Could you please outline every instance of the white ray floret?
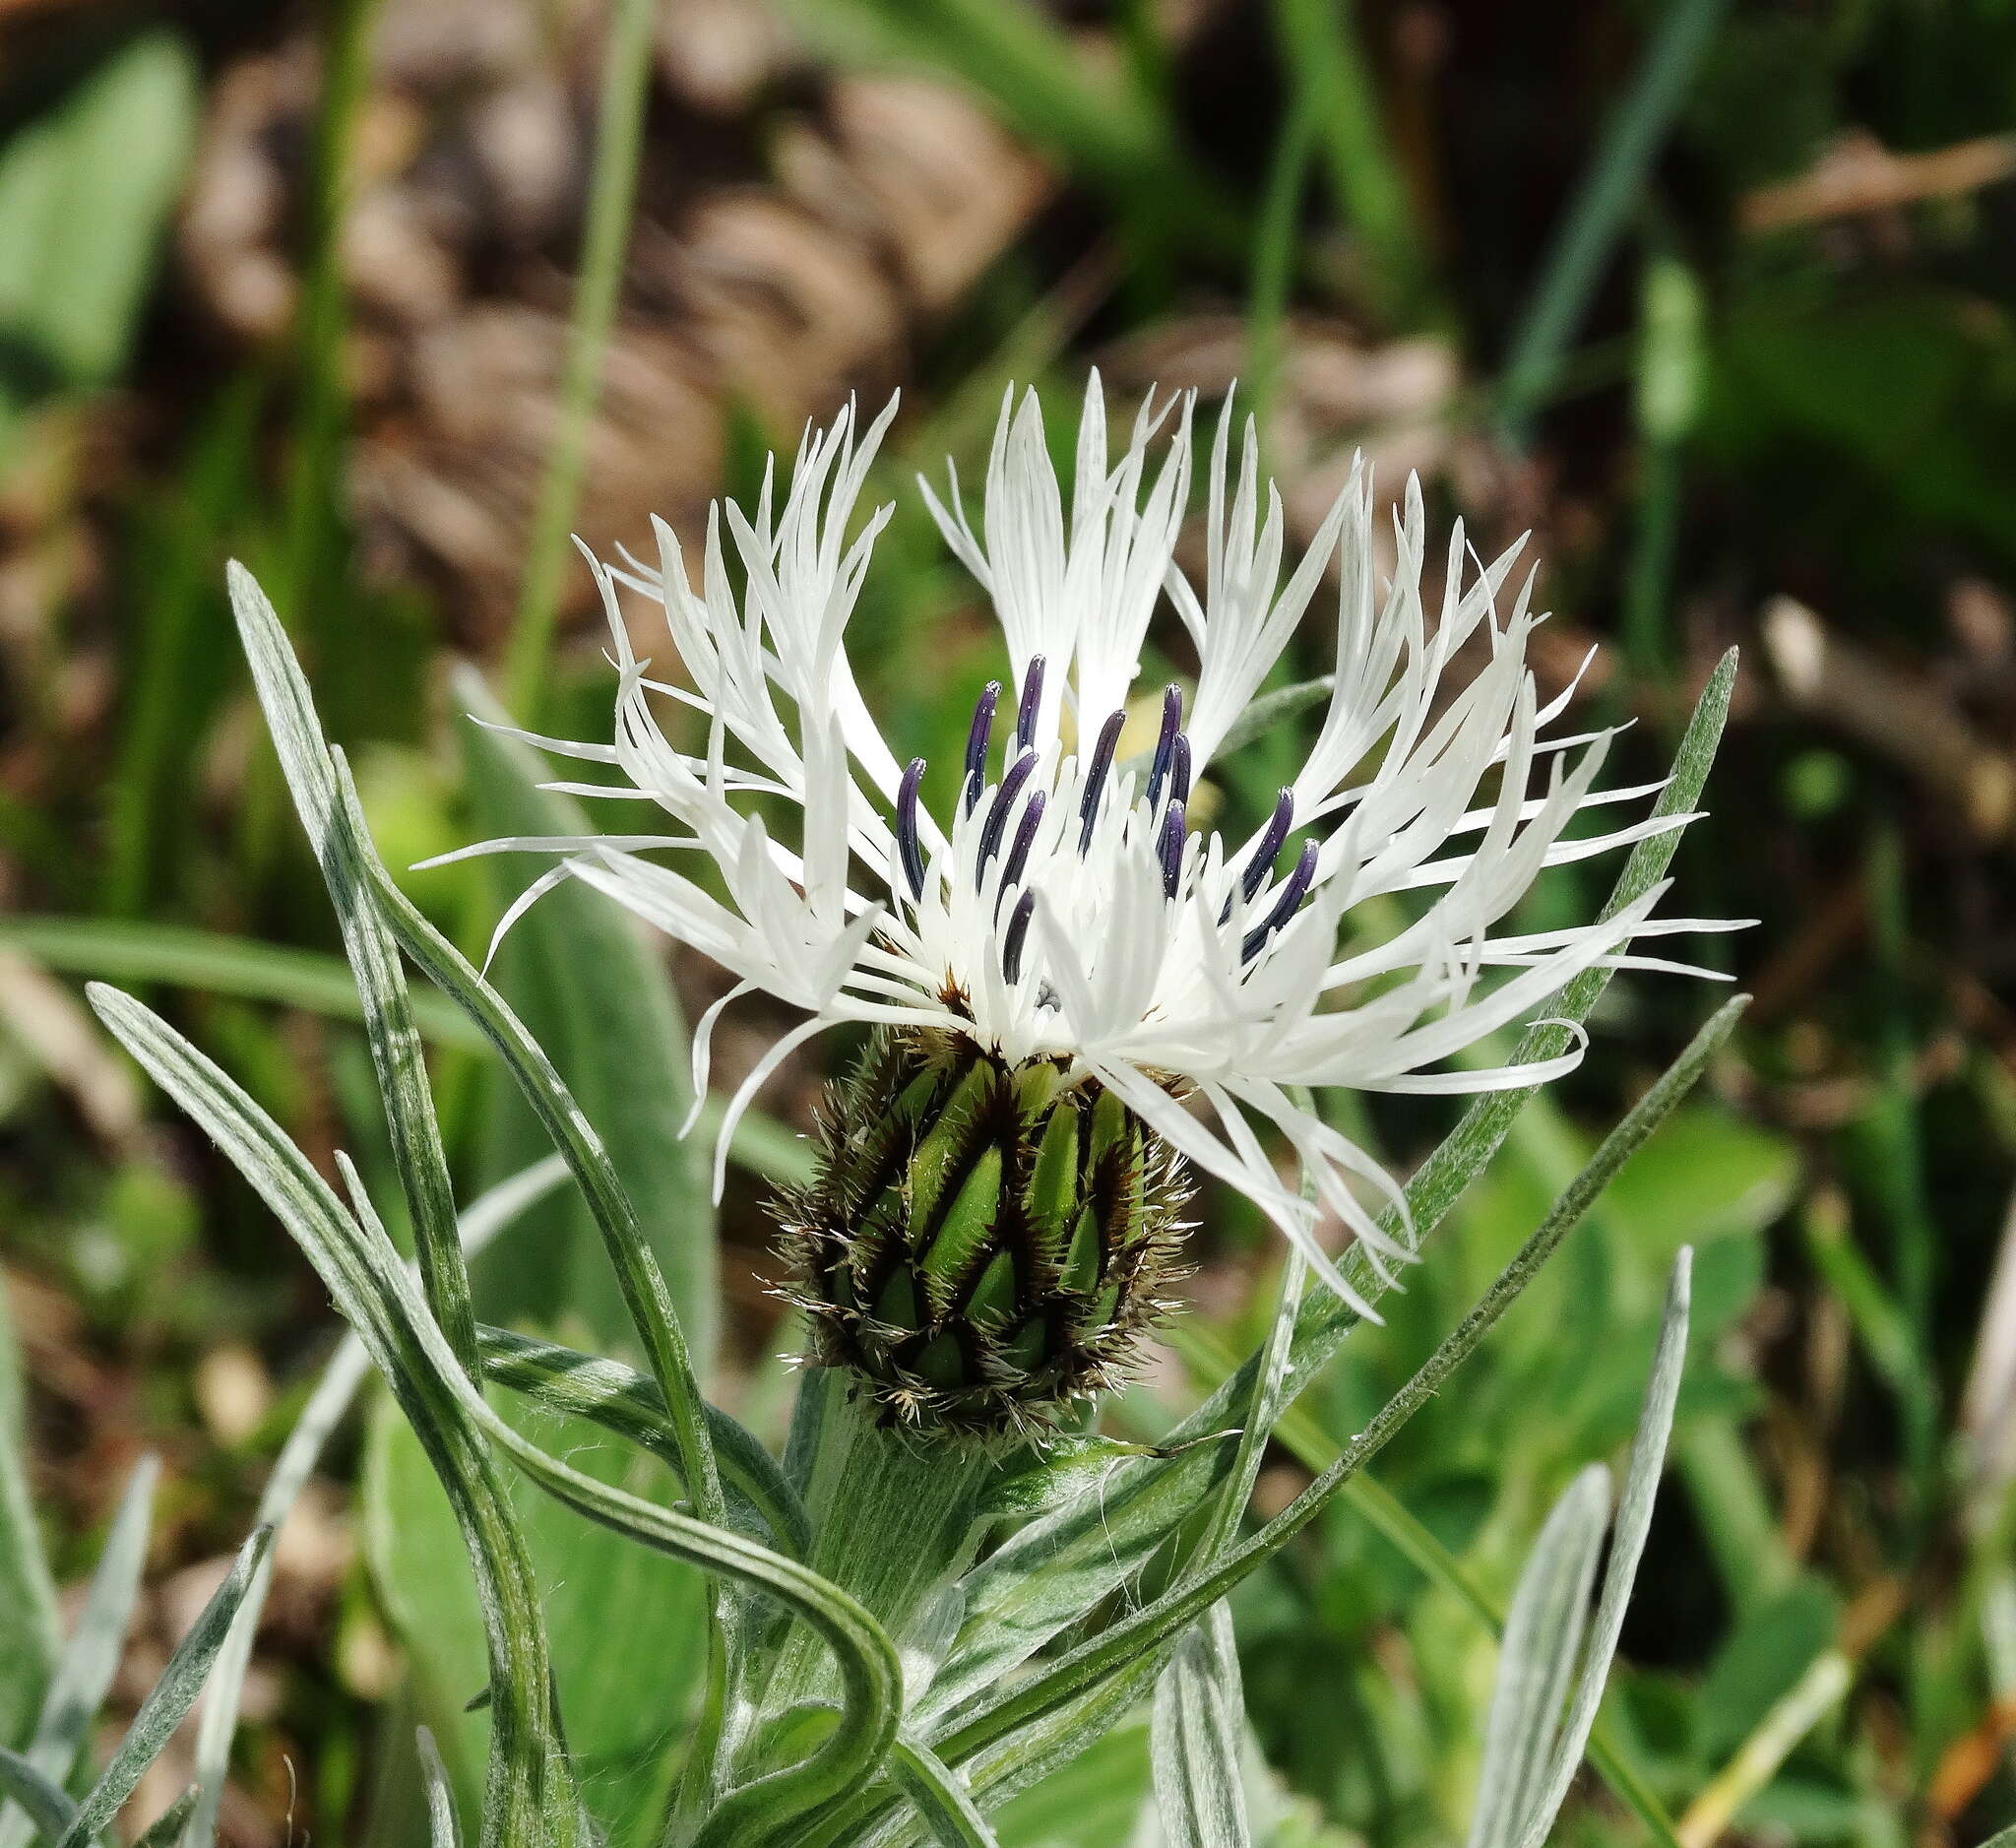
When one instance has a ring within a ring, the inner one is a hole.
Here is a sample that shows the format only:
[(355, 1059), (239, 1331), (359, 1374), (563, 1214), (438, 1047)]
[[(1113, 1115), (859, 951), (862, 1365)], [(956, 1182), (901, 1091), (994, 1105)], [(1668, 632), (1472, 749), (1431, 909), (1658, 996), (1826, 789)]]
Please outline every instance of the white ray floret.
[[(611, 766), (673, 821), (675, 833), (490, 842), (465, 852), (543, 850), (560, 856), (551, 875), (578, 877), (721, 965), (736, 982), (694, 1034), (698, 1088), (723, 1007), (758, 989), (806, 1011), (731, 1099), (716, 1160), (758, 1087), (804, 1038), (842, 1021), (933, 1027), (968, 1036), (1010, 1062), (1054, 1057), (1109, 1089), (1201, 1169), (1246, 1191), (1348, 1296), (1313, 1234), (1320, 1209), (1337, 1214), (1378, 1262), (1405, 1256), (1362, 1197), (1401, 1195), (1366, 1153), (1292, 1100), (1298, 1087), (1449, 1094), (1528, 1084), (1572, 1069), (1582, 1046), (1539, 1066), (1451, 1068), (1450, 1061), (1534, 1010), (1587, 967), (1685, 968), (1632, 951), (1636, 941), (1723, 924), (1649, 917), (1662, 886), (1605, 923), (1494, 936), (1542, 869), (1681, 827), (1693, 816), (1651, 817), (1569, 839), (1577, 815), (1658, 793), (1596, 788), (1610, 734), (1552, 734), (1569, 694), (1542, 703), (1527, 662), (1532, 572), (1512, 583), (1520, 545), (1475, 567), (1458, 525), (1447, 549), (1437, 608), (1426, 607), (1423, 500), (1413, 479), (1392, 521), (1393, 568), (1379, 568), (1370, 474), (1356, 467), (1305, 552), (1290, 563), (1281, 495), (1262, 476), (1250, 421), (1233, 465), (1230, 412), (1221, 418), (1206, 467), (1205, 572), (1195, 585), (1174, 559), (1193, 467), (1190, 399), (1146, 405), (1115, 461), (1097, 378), (1087, 392), (1069, 496), (1053, 472), (1035, 393), (1003, 403), (976, 529), (953, 477), (945, 499), (923, 489), (947, 542), (993, 602), (1008, 671), (978, 702), (951, 810), (934, 816), (921, 801), (922, 760), (902, 765), (861, 699), (845, 637), (888, 506), (855, 525), (855, 504), (895, 405), (859, 431), (851, 408), (801, 444), (781, 498), (768, 475), (754, 509), (716, 506), (695, 574), (669, 527), (656, 523), (659, 563), (589, 561), (604, 602), (619, 680), (611, 745), (521, 735), (560, 756)], [(1310, 753), (1263, 825), (1244, 839), (1189, 830), (1189, 800), (1329, 581), (1337, 586), (1334, 683)], [(1193, 691), (1146, 689), (1162, 713), (1153, 747), (1120, 760), (1147, 629), (1166, 598), (1199, 664)], [(662, 606), (677, 676), (649, 677), (617, 603), (624, 589)], [(1271, 1125), (1312, 1179), (1313, 1204), (1287, 1184), (1261, 1137)], [(666, 698), (705, 720), (682, 751), (669, 742), (655, 704)], [(775, 839), (763, 813), (793, 815), (792, 841)], [(650, 856), (682, 848), (684, 871)]]

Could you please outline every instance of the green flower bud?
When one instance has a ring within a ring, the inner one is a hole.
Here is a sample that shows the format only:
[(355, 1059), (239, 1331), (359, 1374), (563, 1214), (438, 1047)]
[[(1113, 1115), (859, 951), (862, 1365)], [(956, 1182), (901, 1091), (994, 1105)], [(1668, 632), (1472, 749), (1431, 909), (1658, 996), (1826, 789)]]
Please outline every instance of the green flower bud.
[(895, 1422), (980, 1432), (1026, 1431), (1124, 1377), (1143, 1329), (1169, 1307), (1162, 1293), (1175, 1275), (1185, 1190), (1174, 1154), (1113, 1095), (1047, 1058), (1010, 1067), (960, 1036), (904, 1030), (877, 1034), (852, 1076), (833, 1090), (823, 1118), (817, 1178), (786, 1202), (787, 1242), (797, 1275), (790, 1297), (811, 1315), (817, 1361), (852, 1370)]

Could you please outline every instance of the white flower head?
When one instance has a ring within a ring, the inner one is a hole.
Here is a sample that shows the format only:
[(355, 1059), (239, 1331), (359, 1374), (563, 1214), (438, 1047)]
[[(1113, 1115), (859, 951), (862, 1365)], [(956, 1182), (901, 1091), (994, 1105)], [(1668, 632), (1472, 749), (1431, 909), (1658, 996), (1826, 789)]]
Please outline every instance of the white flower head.
[[(1300, 1087), (1451, 1094), (1526, 1085), (1572, 1069), (1583, 1045), (1538, 1065), (1448, 1067), (1592, 965), (1675, 967), (1631, 951), (1639, 940), (1715, 924), (1651, 918), (1660, 886), (1605, 922), (1529, 933), (1493, 933), (1544, 869), (1685, 825), (1675, 814), (1568, 839), (1577, 813), (1657, 791), (1596, 789), (1610, 734), (1556, 732), (1573, 688), (1543, 703), (1527, 662), (1532, 572), (1511, 583), (1519, 545), (1478, 566), (1456, 527), (1432, 611), (1423, 595), (1427, 541), (1418, 480), (1392, 517), (1393, 567), (1378, 564), (1370, 473), (1359, 465), (1292, 569), (1281, 494), (1262, 478), (1250, 419), (1234, 466), (1228, 407), (1206, 463), (1205, 571), (1197, 584), (1175, 559), (1193, 474), (1192, 399), (1146, 404), (1115, 460), (1096, 375), (1086, 396), (1068, 494), (1052, 467), (1035, 392), (1003, 402), (976, 529), (953, 474), (945, 498), (922, 489), (946, 542), (992, 601), (1008, 663), (976, 707), (951, 812), (924, 807), (921, 759), (901, 763), (864, 704), (846, 644), (885, 506), (850, 535), (865, 478), (896, 406), (859, 431), (851, 407), (801, 443), (780, 505), (770, 474), (753, 510), (714, 507), (697, 581), (671, 529), (655, 522), (660, 563), (589, 561), (606, 607), (619, 680), (612, 744), (530, 741), (623, 773), (613, 793), (652, 800), (675, 825), (667, 834), (489, 842), (467, 852), (540, 849), (562, 857), (509, 916), (561, 876), (581, 878), (737, 978), (695, 1030), (696, 1088), (705, 1091), (711, 1035), (724, 1005), (759, 989), (806, 1011), (742, 1083), (724, 1116), (716, 1187), (730, 1132), (760, 1085), (806, 1037), (847, 1021), (965, 1035), (1009, 1065), (1050, 1059), (1111, 1091), (1171, 1147), (1256, 1201), (1342, 1294), (1353, 1294), (1313, 1237), (1320, 1207), (1350, 1227), (1374, 1262), (1405, 1256), (1353, 1182), (1401, 1204), (1400, 1190), (1368, 1155), (1293, 1099)], [(1335, 583), (1335, 677), (1312, 749), (1263, 824), (1242, 839), (1189, 826), (1189, 804), (1295, 633)], [(1144, 638), (1166, 599), (1198, 662), (1192, 690), (1137, 686)], [(634, 652), (617, 601), (625, 588), (662, 605), (680, 678), (655, 678)], [(661, 698), (705, 720), (704, 750), (675, 749), (658, 717)], [(1122, 760), (1127, 711), (1144, 700), (1162, 715), (1153, 747)], [(1261, 1136), (1270, 1124), (1299, 1159), (1313, 1202), (1286, 1184)], [(669, 848), (707, 856), (712, 884), (651, 857)], [(795, 843), (776, 838), (757, 809), (796, 811)]]

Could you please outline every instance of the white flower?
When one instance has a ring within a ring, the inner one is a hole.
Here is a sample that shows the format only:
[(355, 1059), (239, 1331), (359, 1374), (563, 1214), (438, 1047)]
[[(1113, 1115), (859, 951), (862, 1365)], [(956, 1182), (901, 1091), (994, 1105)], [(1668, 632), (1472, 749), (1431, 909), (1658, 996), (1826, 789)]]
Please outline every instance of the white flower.
[[(1297, 1155), (1318, 1198), (1380, 1259), (1405, 1256), (1353, 1187), (1354, 1177), (1397, 1202), (1400, 1189), (1361, 1149), (1292, 1100), (1292, 1087), (1467, 1094), (1552, 1078), (1578, 1062), (1582, 1044), (1543, 1064), (1447, 1070), (1448, 1060), (1535, 1009), (1576, 973), (1596, 964), (1673, 967), (1628, 953), (1636, 940), (1715, 924), (1649, 917), (1662, 886), (1604, 924), (1494, 936), (1541, 869), (1685, 825), (1683, 814), (1565, 840), (1578, 811), (1653, 792), (1595, 789), (1610, 734), (1551, 735), (1570, 693), (1542, 704), (1528, 665), (1530, 571), (1501, 607), (1519, 546), (1473, 570), (1459, 525), (1448, 545), (1439, 609), (1423, 606), (1424, 520), (1418, 481), (1394, 518), (1395, 569), (1376, 566), (1372, 481), (1359, 466), (1284, 584), (1285, 519), (1278, 490), (1261, 480), (1250, 420), (1235, 472), (1228, 468), (1229, 411), (1220, 421), (1208, 466), (1205, 581), (1194, 586), (1173, 558), (1191, 482), (1191, 400), (1144, 408), (1115, 462), (1096, 376), (1085, 400), (1069, 500), (1051, 468), (1035, 393), (1003, 403), (976, 531), (953, 476), (945, 501), (923, 489), (947, 542), (991, 598), (1009, 659), (974, 713), (962, 792), (949, 815), (919, 805), (920, 759), (902, 765), (862, 701), (845, 640), (886, 506), (848, 538), (861, 486), (895, 405), (858, 436), (851, 409), (801, 444), (780, 508), (768, 476), (754, 511), (715, 507), (695, 592), (678, 539), (659, 521), (660, 565), (590, 563), (606, 606), (619, 679), (612, 745), (531, 737), (543, 749), (614, 767), (676, 824), (670, 834), (490, 842), (465, 852), (540, 849), (563, 857), (510, 914), (569, 874), (603, 892), (738, 979), (694, 1034), (697, 1090), (723, 1006), (760, 989), (808, 1014), (771, 1049), (729, 1103), (716, 1159), (756, 1090), (800, 1042), (840, 1022), (924, 1025), (970, 1036), (1008, 1062), (1054, 1057), (1108, 1088), (1194, 1164), (1253, 1197), (1340, 1292), (1352, 1294), (1311, 1236), (1318, 1209), (1286, 1186), (1260, 1136), (1272, 1124)], [(1335, 681), (1312, 750), (1263, 827), (1242, 840), (1187, 827), (1187, 802), (1333, 571), (1337, 582)], [(1199, 662), (1193, 692), (1166, 687), (1154, 750), (1116, 761), (1146, 630), (1166, 597)], [(651, 678), (617, 607), (623, 587), (662, 605), (680, 680)], [(675, 749), (654, 710), (660, 696), (705, 718), (704, 751)], [(1398, 893), (1432, 894), (1401, 927), (1368, 928), (1367, 902)], [(664, 848), (705, 854), (715, 885), (647, 857)], [(794, 843), (774, 839), (752, 797), (797, 811)], [(1487, 659), (1451, 690), (1451, 660), (1476, 637)]]

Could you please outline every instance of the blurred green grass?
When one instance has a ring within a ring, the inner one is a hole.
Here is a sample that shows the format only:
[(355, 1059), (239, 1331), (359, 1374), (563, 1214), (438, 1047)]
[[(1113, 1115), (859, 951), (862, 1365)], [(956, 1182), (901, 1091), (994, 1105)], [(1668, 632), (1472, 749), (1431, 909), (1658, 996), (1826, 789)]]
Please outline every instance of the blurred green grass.
[[(1606, 644), (1591, 704), (1640, 721), (1623, 768), (1645, 767), (1724, 645), (1748, 646), (1745, 688), (1710, 803), (1677, 863), (1685, 910), (1760, 918), (1726, 953), (1760, 1002), (1716, 1089), (1644, 1152), (1462, 1382), (1236, 1616), (1276, 1841), (1433, 1843), (1461, 1826), (1492, 1657), (1487, 1618), (1574, 1468), (1622, 1440), (1666, 1263), (1683, 1240), (1700, 1246), (1698, 1349), (1608, 1725), (1681, 1839), (1968, 1846), (2016, 1815), (2016, 1313), (2002, 1225), (2016, 1154), (2007, 740), (2016, 710), (2015, 13), (1995, 4), (1632, 5), (1564, 11), (1557, 39), (1483, 2), (1040, 8), (1027, 0), (791, 0), (777, 13), (802, 44), (728, 102), (699, 99), (645, 4), (618, 5), (543, 64), (587, 127), (552, 157), (571, 199), (515, 266), (479, 243), (469, 286), (569, 319), (544, 385), (566, 405), (485, 604), (435, 557), (387, 547), (365, 462), (425, 440), (369, 381), (402, 332), (351, 238), (455, 85), (413, 86), (398, 0), (340, 0), (281, 22), (79, 5), (29, 18), (0, 103), (0, 843), (11, 919), (0, 926), (0, 1235), (34, 1382), (26, 1413), (60, 1574), (75, 1575), (111, 1511), (104, 1462), (154, 1442), (171, 1459), (161, 1571), (218, 1554), (238, 1531), (326, 1310), (242, 1191), (94, 1045), (81, 1054), (44, 1026), (71, 977), (142, 981), (313, 1150), (388, 1159), (319, 887), (250, 718), (221, 594), (226, 554), (268, 575), (395, 867), (485, 831), (539, 797), (465, 729), (447, 669), (467, 658), (559, 732), (605, 724), (606, 671), (564, 567), (568, 524), (602, 519), (614, 473), (596, 408), (626, 387), (627, 335), (698, 315), (639, 267), (691, 229), (710, 185), (803, 204), (805, 149), (883, 72), (951, 83), (1040, 167), (1032, 197), (959, 287), (804, 387), (809, 409), (903, 380), (907, 409), (879, 484), (899, 504), (856, 626), (868, 696), (918, 752), (949, 761), (991, 655), (908, 481), (953, 451), (973, 480), (1003, 385), (1244, 379), (1293, 499), (1355, 446), (1423, 466), (1433, 497), (1491, 542), (1540, 528), (1564, 677), (1587, 641)], [(279, 1647), (284, 1685), (242, 1761), (276, 1827), (290, 1754), (326, 1836), (406, 1840), (415, 1788), (397, 1742), (470, 1693), (468, 1624), (415, 1632), (458, 1595), (455, 1560), (384, 1421), (335, 1474), (358, 1490), (366, 1564), (337, 1564)], [(676, 1121), (681, 1013), (713, 997), (578, 895), (548, 897), (510, 945), (503, 980), (660, 1212), (654, 1233), (698, 1302), (714, 1267)], [(1535, 1111), (1388, 1320), (1359, 1334), (1293, 1422), (1277, 1470), (1320, 1466), (1448, 1324), (1702, 1008), (1697, 989), (1643, 980), (1606, 1006), (1585, 1070)], [(282, 35), (305, 80), (274, 122), (275, 256), (294, 292), (264, 338), (221, 325), (189, 214), (228, 93)], [(722, 1216), (723, 1370), (761, 1421), (784, 1403), (757, 1179), (796, 1153), (776, 1123), (758, 1131)], [(795, 433), (764, 366), (797, 364), (788, 345), (710, 373), (721, 428), (654, 426), (630, 466), (741, 493)], [(1211, 1198), (1181, 1370), (1200, 1388), (1254, 1343), (1272, 1302), (1269, 1246), (1250, 1210)], [(606, 1285), (564, 1199), (490, 1264), (496, 1310), (608, 1334)], [(1120, 1840), (1146, 1774), (1141, 1738), (1123, 1730), (1093, 1762), (1020, 1801), (1008, 1837), (1029, 1847)], [(538, 1152), (481, 1053), (433, 1014), (450, 1154), (471, 1189)], [(621, 1780), (645, 1759), (624, 1695), (692, 1643), (672, 1599), (663, 1622), (601, 1662), (595, 1775)], [(465, 866), (409, 880), (435, 922), (477, 950), (513, 886)], [(1383, 1107), (1353, 1126), (1403, 1164), (1433, 1141), (1434, 1116)], [(1832, 668), (1786, 656), (1762, 614), (1781, 596), (1813, 611)], [(1628, 1841), (1639, 1825), (1594, 1789), (1560, 1839)], [(1257, 813), (1276, 787), (1264, 745), (1216, 798)], [(1592, 901), (1571, 866), (1535, 903), (1534, 929)], [(573, 1590), (590, 1640), (632, 1586)], [(221, 1353), (264, 1382), (237, 1418), (219, 1384)], [(799, 1122), (816, 1073), (801, 1071), (774, 1108)], [(1122, 1412), (1149, 1431), (1171, 1411), (1144, 1390)]]

